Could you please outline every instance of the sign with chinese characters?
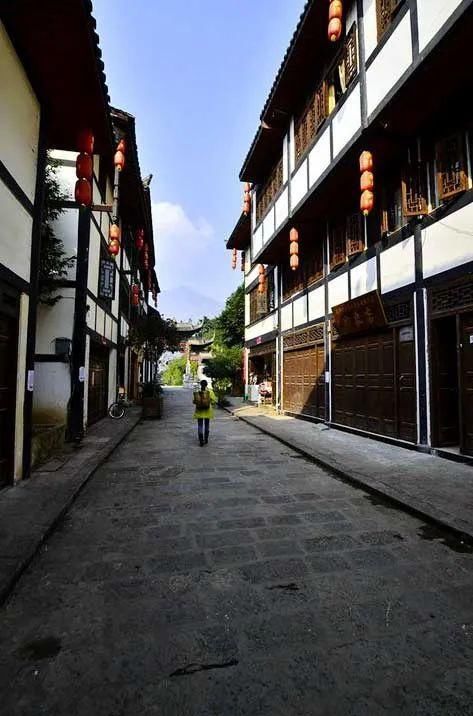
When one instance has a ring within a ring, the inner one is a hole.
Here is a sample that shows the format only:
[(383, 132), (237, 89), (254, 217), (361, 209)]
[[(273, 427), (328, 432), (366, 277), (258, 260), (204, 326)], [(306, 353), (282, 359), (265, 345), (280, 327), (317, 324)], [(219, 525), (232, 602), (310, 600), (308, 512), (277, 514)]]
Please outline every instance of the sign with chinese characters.
[(101, 259), (100, 262), (99, 285), (99, 298), (106, 299), (114, 299), (115, 293), (115, 262), (107, 259)]
[(387, 325), (387, 321), (382, 302), (378, 292), (374, 291), (334, 307), (333, 310), (333, 323), (338, 332), (341, 336), (364, 332), (385, 327)]
[(256, 311), (257, 315), (265, 315), (268, 311), (268, 302), (267, 293), (266, 291), (263, 293), (257, 293), (257, 298)]

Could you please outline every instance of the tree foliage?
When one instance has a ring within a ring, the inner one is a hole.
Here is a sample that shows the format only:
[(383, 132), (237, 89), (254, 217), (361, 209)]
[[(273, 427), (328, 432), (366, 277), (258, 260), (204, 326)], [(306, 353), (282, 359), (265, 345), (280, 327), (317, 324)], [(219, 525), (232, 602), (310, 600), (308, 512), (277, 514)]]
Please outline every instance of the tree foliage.
[(242, 347), (244, 342), (244, 323), (245, 301), (245, 295), (244, 286), (240, 285), (227, 299), (223, 310), (216, 320), (216, 327), (220, 334), (221, 343), (228, 348), (238, 346)]
[(169, 319), (163, 319), (159, 313), (155, 312), (151, 314), (142, 316), (131, 326), (128, 338), (128, 343), (136, 352), (141, 353), (145, 359), (156, 365), (163, 353), (167, 350), (173, 352), (178, 350), (180, 339), (175, 322)]
[[(162, 374), (162, 381), (164, 385), (173, 386), (182, 386), (186, 368), (187, 360), (185, 356), (181, 356), (181, 357), (170, 360)], [(191, 362), (191, 372), (193, 377), (196, 378), (198, 368), (197, 364)]]
[(40, 259), (39, 272), (39, 299), (41, 303), (52, 306), (62, 298), (57, 294), (58, 282), (68, 276), (69, 270), (73, 267), (76, 260), (75, 256), (67, 257), (62, 240), (54, 233), (53, 224), (64, 211), (58, 206), (59, 202), (66, 200), (66, 196), (60, 187), (56, 172), (58, 163), (49, 156), (45, 176), (45, 190), (41, 231)]
[(212, 383), (220, 403), (222, 398), (230, 389), (235, 383), (241, 370), (242, 364), (242, 349), (238, 346), (234, 346), (230, 348), (223, 346), (216, 346), (214, 352), (213, 358), (206, 361), (203, 371), (206, 375), (212, 379)]

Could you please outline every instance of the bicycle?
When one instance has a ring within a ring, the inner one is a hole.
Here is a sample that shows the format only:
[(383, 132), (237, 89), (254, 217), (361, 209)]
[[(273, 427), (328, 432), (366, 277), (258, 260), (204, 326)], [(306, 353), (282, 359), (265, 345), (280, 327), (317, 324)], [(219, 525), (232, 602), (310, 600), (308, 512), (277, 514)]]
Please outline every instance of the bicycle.
[(108, 410), (108, 414), (111, 418), (116, 420), (123, 418), (126, 413), (126, 408), (128, 404), (124, 393), (119, 393), (118, 400), (111, 404)]

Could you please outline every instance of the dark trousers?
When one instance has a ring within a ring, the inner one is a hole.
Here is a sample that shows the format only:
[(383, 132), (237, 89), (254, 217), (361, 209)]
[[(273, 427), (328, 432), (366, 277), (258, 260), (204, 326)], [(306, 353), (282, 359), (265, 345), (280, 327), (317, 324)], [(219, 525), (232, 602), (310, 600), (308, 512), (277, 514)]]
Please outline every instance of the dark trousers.
[(208, 418), (198, 418), (198, 432), (199, 440), (208, 440), (209, 434), (209, 424), (210, 422)]

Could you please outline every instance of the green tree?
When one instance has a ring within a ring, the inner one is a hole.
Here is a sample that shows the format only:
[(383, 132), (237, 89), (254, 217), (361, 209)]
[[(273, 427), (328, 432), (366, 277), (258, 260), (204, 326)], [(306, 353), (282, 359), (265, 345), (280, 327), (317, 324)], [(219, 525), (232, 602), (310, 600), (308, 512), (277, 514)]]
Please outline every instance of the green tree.
[(223, 310), (216, 320), (216, 328), (218, 332), (221, 343), (225, 346), (229, 348), (236, 346), (242, 347), (244, 343), (244, 324), (245, 302), (245, 290), (242, 284), (227, 299)]
[(140, 317), (137, 321), (130, 329), (128, 340), (128, 344), (135, 349), (136, 352), (141, 352), (145, 358), (156, 366), (163, 353), (167, 350), (173, 352), (178, 350), (180, 341), (175, 322), (169, 319), (163, 319), (159, 313), (153, 311), (153, 313)]
[(52, 306), (62, 298), (57, 292), (59, 281), (67, 276), (69, 270), (73, 267), (76, 260), (74, 256), (67, 257), (62, 239), (57, 237), (52, 227), (53, 222), (57, 220), (64, 210), (58, 205), (67, 198), (61, 188), (56, 174), (58, 162), (48, 156), (45, 178), (45, 195), (41, 231), (40, 261), (39, 272), (39, 288), (40, 294), (39, 299), (41, 303)]
[[(170, 386), (182, 386), (187, 362), (185, 355), (177, 358), (170, 360), (162, 374), (162, 384)], [(191, 362), (191, 372), (193, 377), (196, 378), (198, 368), (197, 364)]]
[(214, 357), (206, 361), (203, 372), (212, 379), (212, 384), (220, 404), (224, 401), (224, 397), (238, 380), (242, 366), (242, 348), (239, 346), (234, 346), (230, 348), (223, 346), (216, 346), (214, 352)]

